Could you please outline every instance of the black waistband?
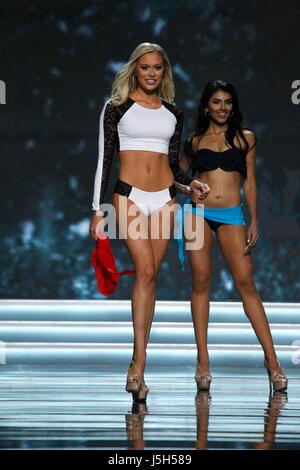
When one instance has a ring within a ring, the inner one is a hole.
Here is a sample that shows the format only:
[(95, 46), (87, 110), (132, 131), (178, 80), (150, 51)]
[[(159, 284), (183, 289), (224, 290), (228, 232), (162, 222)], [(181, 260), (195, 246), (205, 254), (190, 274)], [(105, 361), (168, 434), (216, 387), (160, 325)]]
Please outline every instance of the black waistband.
[(114, 191), (115, 193), (128, 197), (132, 189), (132, 186), (129, 184), (121, 180), (117, 180)]
[[(132, 186), (129, 184), (121, 180), (117, 180), (114, 191), (116, 193), (127, 197), (129, 196), (132, 189)], [(171, 199), (173, 199), (176, 195), (176, 189), (175, 184), (173, 184), (168, 188), (169, 190)]]

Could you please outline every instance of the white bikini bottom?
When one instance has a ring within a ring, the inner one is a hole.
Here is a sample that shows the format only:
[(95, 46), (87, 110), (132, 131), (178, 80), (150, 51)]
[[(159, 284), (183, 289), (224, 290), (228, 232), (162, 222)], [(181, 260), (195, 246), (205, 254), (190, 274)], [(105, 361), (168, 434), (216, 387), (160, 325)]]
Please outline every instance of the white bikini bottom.
[(158, 210), (175, 197), (176, 193), (176, 189), (174, 184), (168, 188), (158, 191), (151, 192), (142, 190), (130, 185), (124, 181), (118, 180), (116, 184), (114, 192), (123, 196), (125, 196), (135, 204), (145, 216), (151, 215)]

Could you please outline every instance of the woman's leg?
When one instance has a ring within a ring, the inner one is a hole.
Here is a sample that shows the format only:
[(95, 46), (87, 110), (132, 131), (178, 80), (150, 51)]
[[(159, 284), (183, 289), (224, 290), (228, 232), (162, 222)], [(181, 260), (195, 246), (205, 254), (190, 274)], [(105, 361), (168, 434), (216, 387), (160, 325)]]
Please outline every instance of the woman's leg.
[[(209, 361), (207, 345), (207, 336), (209, 313), (209, 296), (211, 280), (211, 257), (212, 233), (210, 228), (206, 221), (204, 221), (204, 243), (202, 248), (198, 250), (191, 250), (187, 251), (189, 258), (192, 274), (192, 289), (191, 306), (193, 323), (198, 355), (198, 373), (209, 371)], [(198, 217), (196, 214), (191, 217)]]
[[(133, 357), (135, 369), (143, 374), (145, 366), (146, 354), (146, 341), (148, 321), (150, 315), (152, 311), (155, 286), (156, 273), (155, 262), (151, 242), (148, 236), (147, 232), (143, 233), (143, 238), (134, 239), (132, 233), (128, 233), (128, 228), (133, 221), (137, 221), (137, 216), (127, 216), (127, 220), (122, 220), (120, 212), (120, 200), (122, 203), (122, 209), (127, 206), (127, 213), (132, 204), (136, 207), (134, 203), (123, 196), (115, 194), (113, 200), (116, 211), (117, 222), (118, 224), (136, 271), (136, 277), (131, 299), (132, 307), (132, 315), (134, 335)], [(139, 230), (143, 223), (145, 227), (145, 216), (140, 213), (139, 220), (140, 223)]]
[(219, 243), (226, 262), (231, 272), (237, 289), (242, 299), (244, 310), (252, 325), (257, 337), (263, 348), (269, 367), (273, 370), (277, 370), (277, 359), (274, 347), (271, 333), (267, 317), (261, 300), (257, 292), (253, 276), (253, 264), (251, 254), (245, 254), (244, 250), (246, 238), (246, 231), (245, 227), (237, 225), (224, 225), (218, 227), (217, 234)]
[[(173, 211), (174, 207), (174, 200), (172, 200), (149, 217), (149, 239), (150, 239), (153, 252), (156, 273), (158, 276), (161, 264), (166, 254), (167, 250), (173, 230), (174, 224), (174, 215)], [(147, 319), (147, 328), (145, 340), (146, 346), (148, 343), (152, 324), (155, 308), (155, 291), (152, 298), (152, 306)]]
[[(134, 341), (133, 358), (136, 368), (143, 373), (145, 365), (146, 353), (146, 349), (148, 342), (151, 329), (155, 305), (155, 285), (160, 266), (168, 247), (173, 228), (174, 220), (174, 215), (172, 209), (175, 200), (172, 200), (149, 217), (146, 226), (148, 232), (143, 234), (144, 239), (133, 239), (129, 236), (124, 240), (136, 270), (136, 281), (133, 289), (132, 298), (132, 311), (134, 334)], [(136, 216), (128, 216), (126, 226), (120, 226), (120, 215), (118, 209), (119, 206), (118, 201), (122, 197), (115, 193), (114, 198), (114, 204), (116, 209), (117, 221), (121, 232), (128, 235), (128, 227), (133, 220), (136, 220)], [(123, 201), (126, 199), (127, 209), (135, 203), (123, 197)], [(140, 216), (141, 223), (145, 222), (145, 216)]]

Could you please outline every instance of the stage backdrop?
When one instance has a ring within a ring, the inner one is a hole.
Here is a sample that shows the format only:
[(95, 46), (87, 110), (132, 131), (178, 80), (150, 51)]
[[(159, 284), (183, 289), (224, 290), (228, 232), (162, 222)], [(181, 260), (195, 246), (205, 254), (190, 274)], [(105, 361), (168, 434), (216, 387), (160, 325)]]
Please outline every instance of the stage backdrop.
[[(255, 131), (258, 138), (257, 155), (257, 173), (259, 197), (260, 240), (253, 253), (258, 289), (264, 301), (299, 301), (299, 213), (300, 105), (299, 32), (300, 2), (272, 0), (245, 1), (241, 0), (85, 1), (50, 0), (44, 1), (2, 0), (0, 8), (1, 60), (0, 80), (1, 106), (1, 240), (0, 261), (2, 298), (44, 298), (99, 299), (89, 255), (94, 244), (88, 236), (94, 175), (96, 169), (99, 114), (105, 100), (109, 97), (111, 84), (116, 71), (140, 42), (148, 41), (161, 44), (166, 50), (172, 63), (176, 88), (176, 102), (185, 112), (184, 137), (193, 129), (199, 97), (206, 82), (216, 79), (223, 79), (233, 83), (238, 89), (246, 126)], [(158, 284), (158, 299), (189, 300), (191, 289), (190, 269), (181, 272), (176, 252), (176, 242), (172, 241), (160, 274)], [(229, 271), (223, 261), (216, 242), (213, 254), (214, 276), (211, 300), (238, 300)], [(119, 269), (130, 265), (130, 259), (122, 242), (116, 240), (113, 244)], [(129, 299), (133, 284), (132, 279), (122, 279), (113, 299)], [(106, 201), (110, 200), (119, 165), (115, 157)]]

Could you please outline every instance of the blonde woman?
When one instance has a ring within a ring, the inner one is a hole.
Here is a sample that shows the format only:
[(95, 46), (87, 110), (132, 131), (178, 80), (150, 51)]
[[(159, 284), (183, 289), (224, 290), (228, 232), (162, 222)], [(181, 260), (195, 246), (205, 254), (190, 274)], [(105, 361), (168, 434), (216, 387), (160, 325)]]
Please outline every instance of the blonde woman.
[[(126, 390), (132, 393), (135, 401), (146, 400), (148, 389), (144, 382), (144, 373), (146, 358), (146, 350), (154, 313), (156, 279), (169, 243), (169, 237), (163, 237), (166, 227), (171, 234), (174, 221), (171, 210), (168, 217), (158, 217), (165, 207), (173, 205), (176, 192), (175, 184), (188, 193), (192, 190), (198, 197), (207, 193), (207, 186), (193, 178), (187, 176), (179, 167), (179, 155), (183, 116), (182, 112), (173, 104), (174, 88), (170, 63), (164, 50), (158, 44), (142, 43), (133, 52), (129, 60), (117, 74), (112, 87), (111, 99), (105, 104), (100, 117), (99, 156), (94, 185), (93, 212), (90, 228), (90, 235), (97, 240), (97, 228), (104, 215), (101, 209), (108, 182), (115, 144), (117, 143), (120, 161), (119, 177), (115, 187), (113, 199), (118, 224), (136, 271), (136, 279), (132, 294), (132, 314), (134, 334), (134, 343), (132, 361), (128, 370)], [(140, 237), (132, 236), (129, 227), (133, 219), (137, 219), (136, 225), (147, 227), (147, 233)], [(155, 223), (156, 237), (153, 237), (152, 227)], [(126, 210), (126, 218), (122, 217)]]

